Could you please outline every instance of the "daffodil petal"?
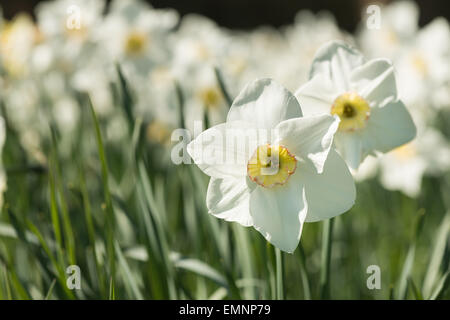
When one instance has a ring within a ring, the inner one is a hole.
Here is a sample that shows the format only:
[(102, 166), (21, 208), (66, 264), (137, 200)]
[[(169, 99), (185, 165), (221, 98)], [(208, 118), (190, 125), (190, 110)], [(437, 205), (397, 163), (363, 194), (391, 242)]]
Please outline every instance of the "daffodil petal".
[(203, 172), (212, 177), (218, 178), (237, 177), (245, 177), (247, 174), (247, 162), (258, 145), (256, 129), (250, 124), (239, 121), (235, 121), (218, 125), (204, 131), (188, 144), (187, 151), (196, 164)]
[(302, 112), (299, 104), (296, 98), (285, 88), (271, 79), (259, 79), (247, 85), (234, 101), (228, 114), (227, 122), (232, 121), (240, 120), (248, 122), (260, 129), (272, 129), (281, 121), (302, 116)]
[(349, 167), (353, 169), (357, 169), (363, 159), (362, 138), (359, 132), (337, 132), (334, 140), (338, 151)]
[(270, 189), (258, 186), (251, 194), (250, 199), (250, 210), (253, 220), (253, 227), (257, 230), (264, 236), (266, 240), (285, 252), (292, 253), (298, 245), (301, 235), (303, 224), (305, 220), (307, 212), (307, 204), (305, 200), (305, 193), (304, 186), (297, 183), (294, 179), (290, 179), (286, 185), (274, 187)]
[(329, 151), (333, 142), (333, 137), (339, 126), (339, 118), (324, 114), (313, 116), (287, 120), (280, 123), (275, 129), (275, 141), (280, 145), (284, 146), (297, 157), (310, 160), (319, 174), (321, 173)]
[(365, 99), (377, 106), (383, 105), (388, 102), (393, 101), (397, 99), (397, 90), (394, 72), (394, 69), (391, 62), (385, 59), (376, 59), (370, 61), (363, 65), (353, 70), (350, 79), (352, 88)]
[(373, 108), (366, 128), (362, 133), (364, 142), (363, 149), (364, 153), (374, 150), (385, 153), (395, 148), (412, 140), (416, 134), (416, 127), (409, 113), (403, 103), (400, 100), (389, 103), (381, 108)]
[(245, 227), (252, 226), (253, 222), (250, 213), (250, 197), (251, 191), (255, 188), (255, 184), (245, 177), (241, 178), (228, 178), (224, 179), (212, 178), (209, 183), (206, 200), (207, 206), (209, 213), (219, 218), (232, 222), (237, 222)]
[(356, 191), (354, 181), (350, 172), (345, 162), (338, 154), (335, 150), (330, 150), (324, 168), (323, 173), (319, 174), (310, 166), (306, 163), (299, 166), (298, 173), (295, 178), (300, 182), (297, 183), (305, 185), (306, 194), (306, 198), (308, 205), (308, 210), (306, 222), (313, 222), (331, 218), (347, 211), (353, 206), (356, 196)]
[(333, 102), (339, 94), (330, 79), (321, 74), (316, 74), (315, 76), (298, 89), (295, 95), (301, 106), (304, 116), (323, 114), (329, 114), (332, 106)]
[(327, 75), (337, 90), (339, 92), (343, 93), (349, 90), (350, 86), (350, 78), (351, 70), (361, 65), (365, 62), (363, 55), (358, 51), (342, 41), (330, 41), (322, 46), (316, 53), (311, 69), (309, 78), (312, 79), (315, 75), (320, 74)]

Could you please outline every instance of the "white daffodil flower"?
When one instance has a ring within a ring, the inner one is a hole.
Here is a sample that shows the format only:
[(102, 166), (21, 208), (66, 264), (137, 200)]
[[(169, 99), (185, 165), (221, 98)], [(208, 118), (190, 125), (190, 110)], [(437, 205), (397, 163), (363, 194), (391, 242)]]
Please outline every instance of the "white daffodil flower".
[(379, 160), (380, 164), (380, 180), (383, 186), (389, 190), (399, 190), (411, 197), (416, 197), (420, 194), (423, 176), (439, 176), (446, 172), (450, 169), (450, 145), (440, 132), (428, 126), (414, 141), (395, 149)]
[(341, 157), (331, 148), (334, 135), (339, 125), (339, 118), (328, 115), (304, 117), (297, 99), (284, 87), (270, 79), (261, 79), (251, 83), (241, 92), (232, 105), (225, 123), (213, 127), (203, 132), (188, 145), (188, 152), (200, 169), (211, 177), (207, 193), (207, 207), (211, 214), (224, 220), (237, 222), (244, 226), (252, 226), (257, 230), (270, 242), (282, 250), (291, 253), (295, 250), (300, 239), (303, 223), (327, 219), (347, 211), (353, 205), (355, 198), (355, 187), (351, 174)]
[(360, 52), (340, 41), (333, 41), (326, 44), (318, 50), (312, 65), (309, 82), (305, 84), (296, 92), (296, 96), (303, 107), (304, 115), (330, 114), (339, 116), (341, 120), (335, 139), (337, 149), (351, 168), (356, 169), (366, 156), (378, 152), (385, 153), (413, 139), (416, 134), (416, 129), (411, 117), (402, 101), (398, 99), (393, 66), (387, 59), (377, 59), (366, 61)]

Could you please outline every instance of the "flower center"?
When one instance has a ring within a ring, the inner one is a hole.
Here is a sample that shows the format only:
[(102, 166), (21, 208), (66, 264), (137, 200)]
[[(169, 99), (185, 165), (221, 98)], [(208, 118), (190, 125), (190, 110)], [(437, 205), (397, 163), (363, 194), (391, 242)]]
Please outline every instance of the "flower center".
[(145, 33), (135, 31), (130, 33), (127, 37), (125, 41), (125, 50), (127, 54), (134, 55), (141, 54), (145, 48), (147, 43), (147, 39)]
[(273, 146), (266, 144), (258, 147), (247, 165), (247, 172), (250, 179), (256, 183), (264, 187), (271, 188), (277, 185), (281, 185), (285, 184), (291, 175), (295, 172), (297, 164), (296, 158), (284, 146)]
[(344, 131), (353, 131), (361, 129), (365, 127), (368, 119), (370, 115), (370, 109), (369, 105), (362, 97), (355, 93), (344, 93), (337, 98), (334, 102), (331, 109), (331, 114), (339, 116), (341, 121), (339, 125), (339, 130)]
[(419, 53), (414, 53), (412, 56), (412, 63), (415, 69), (422, 75), (426, 75), (428, 71), (427, 64), (425, 60), (421, 54)]
[(199, 91), (199, 95), (200, 99), (207, 108), (212, 108), (216, 106), (221, 102), (222, 98), (221, 94), (218, 88), (216, 87), (205, 87)]

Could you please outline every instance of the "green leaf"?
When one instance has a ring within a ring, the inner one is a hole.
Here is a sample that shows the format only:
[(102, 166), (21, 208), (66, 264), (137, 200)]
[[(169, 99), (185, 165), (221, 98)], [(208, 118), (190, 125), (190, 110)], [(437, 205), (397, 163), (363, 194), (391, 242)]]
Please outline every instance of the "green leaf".
[(431, 257), (426, 273), (424, 280), (423, 287), (424, 297), (431, 298), (432, 290), (436, 283), (436, 279), (439, 277), (440, 269), (443, 261), (445, 250), (450, 232), (450, 211), (448, 211), (444, 217), (442, 222), (437, 232)]
[(185, 270), (193, 272), (212, 281), (221, 286), (228, 289), (228, 286), (226, 278), (213, 268), (207, 264), (203, 262), (196, 259), (192, 259), (174, 258), (174, 265), (176, 268)]
[(450, 271), (447, 271), (439, 281), (435, 289), (431, 295), (430, 300), (435, 300), (440, 298), (441, 294), (442, 294), (448, 289), (450, 282)]
[(214, 71), (215, 75), (218, 83), (228, 107), (231, 107), (233, 101), (227, 89), (226, 88), (225, 82), (222, 75), (221, 71), (216, 67), (215, 66)]

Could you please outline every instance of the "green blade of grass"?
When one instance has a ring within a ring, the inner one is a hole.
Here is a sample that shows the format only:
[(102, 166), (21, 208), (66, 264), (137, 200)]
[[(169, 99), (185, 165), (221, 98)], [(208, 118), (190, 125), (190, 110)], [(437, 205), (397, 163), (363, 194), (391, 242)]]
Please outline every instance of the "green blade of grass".
[(303, 295), (305, 300), (310, 300), (311, 298), (311, 294), (309, 280), (308, 275), (306, 269), (305, 260), (306, 262), (306, 257), (302, 244), (300, 243), (297, 250), (298, 260), (300, 264), (300, 268), (299, 268), (302, 281), (303, 289)]
[(64, 256), (62, 250), (64, 246), (61, 234), (59, 216), (55, 191), (54, 181), (52, 173), (50, 172), (48, 177), (49, 181), (50, 208), (51, 220), (55, 237), (56, 242), (58, 259), (60, 264), (65, 265)]
[(51, 297), (53, 290), (54, 287), (56, 282), (56, 279), (53, 279), (53, 280), (45, 297), (44, 300), (49, 300)]
[[(59, 197), (59, 203), (61, 211), (63, 226), (65, 241), (65, 246), (69, 258), (69, 262), (72, 266), (76, 264), (75, 247), (75, 239), (72, 226), (69, 215), (67, 204), (65, 197), (65, 191), (63, 186), (62, 181), (60, 166), (58, 160), (58, 144), (56, 135), (56, 131), (52, 126), (51, 131), (52, 140), (51, 165), (50, 172), (52, 172), (53, 183), (50, 184), (51, 189), (53, 187), (51, 194), (55, 198), (53, 199), (56, 203), (56, 193)], [(59, 229), (59, 221), (55, 220), (56, 225), (54, 227)], [(57, 232), (60, 238), (61, 237), (58, 229), (55, 233), (55, 236)], [(54, 217), (55, 213), (52, 212), (52, 220)], [(52, 204), (51, 207), (52, 207), (57, 204)]]
[(280, 249), (276, 248), (275, 247), (276, 267), (276, 280), (277, 296), (277, 300), (284, 300), (284, 258)]
[(127, 81), (126, 80), (121, 68), (117, 63), (116, 68), (119, 80), (121, 103), (120, 103), (123, 109), (127, 119), (130, 132), (132, 131), (134, 121), (133, 110), (133, 101), (130, 89)]
[(396, 293), (396, 299), (406, 299), (408, 291), (408, 278), (410, 277), (414, 264), (415, 257), (416, 251), (416, 244), (419, 237), (423, 228), (425, 215), (425, 211), (419, 209), (417, 220), (414, 231), (413, 239), (408, 251), (400, 276)]
[(160, 252), (161, 256), (161, 260), (166, 270), (167, 274), (167, 284), (168, 286), (170, 299), (176, 299), (177, 294), (176, 291), (175, 280), (175, 276), (172, 263), (169, 258), (169, 250), (165, 232), (162, 223), (161, 213), (160, 213), (154, 197), (152, 186), (147, 175), (145, 166), (141, 161), (138, 165), (139, 176), (139, 180), (142, 185), (145, 196), (146, 203), (152, 218), (153, 222), (154, 229), (156, 233), (156, 238), (159, 245)]
[(423, 297), (420, 291), (415, 284), (412, 278), (410, 276), (408, 279), (409, 286), (411, 289), (413, 293), (415, 298), (418, 300), (423, 300)]
[(333, 230), (334, 218), (323, 221), (322, 246), (321, 258), (320, 281), (320, 295), (321, 299), (330, 299), (330, 265), (332, 245), (332, 238)]
[(231, 107), (233, 101), (227, 89), (226, 88), (225, 82), (223, 78), (222, 74), (218, 67), (214, 67), (214, 72), (218, 83), (228, 107)]
[(111, 276), (109, 286), (109, 300), (115, 300), (115, 288), (113, 279)]
[(4, 279), (6, 290), (6, 295), (8, 300), (12, 300), (13, 298), (11, 288), (9, 283), (9, 279), (6, 267), (5, 265), (3, 268), (3, 273)]
[(102, 137), (98, 120), (93, 106), (90, 98), (88, 97), (87, 101), (90, 109), (94, 125), (98, 154), (100, 160), (101, 168), (102, 182), (103, 188), (106, 213), (106, 246), (108, 255), (109, 267), (110, 276), (114, 278), (115, 274), (115, 258), (114, 239), (115, 221), (114, 210), (112, 204), (111, 195), (109, 187), (109, 180), (108, 167)]
[(438, 283), (435, 289), (431, 295), (430, 298), (430, 300), (435, 300), (440, 298), (441, 294), (442, 294), (448, 289), (450, 282), (450, 271), (447, 271), (438, 282)]
[(132, 294), (132, 298), (134, 299), (143, 300), (143, 296), (133, 275), (127, 262), (117, 241), (114, 242), (117, 257), (118, 259), (119, 264), (125, 277), (126, 282), (125, 280), (126, 285), (130, 287), (130, 290)]
[(28, 228), (38, 239), (43, 249), (47, 255), (56, 271), (56, 276), (59, 281), (61, 286), (69, 299), (75, 299), (75, 297), (71, 291), (66, 287), (65, 273), (61, 265), (56, 260), (47, 244), (42, 235), (35, 225), (31, 221), (27, 220), (27, 224)]
[(97, 249), (95, 237), (95, 229), (92, 217), (92, 212), (84, 174), (84, 170), (81, 164), (79, 167), (79, 181), (82, 199), (83, 201), (84, 214), (87, 230), (89, 240), (93, 251), (96, 273), (99, 279), (98, 286), (104, 297), (106, 295), (106, 291), (104, 275), (103, 270), (101, 269), (98, 251)]
[(430, 298), (432, 293), (432, 290), (436, 282), (436, 280), (439, 276), (440, 268), (442, 264), (444, 256), (445, 250), (450, 232), (450, 211), (448, 211), (444, 217), (442, 223), (441, 223), (436, 236), (433, 249), (431, 256), (430, 262), (425, 275), (423, 286), (423, 292), (425, 297)]
[(177, 268), (189, 271), (198, 274), (198, 275), (210, 280), (223, 287), (228, 288), (227, 279), (216, 270), (207, 264), (203, 262), (196, 259), (182, 258), (175, 255), (173, 259), (174, 261), (174, 266)]

